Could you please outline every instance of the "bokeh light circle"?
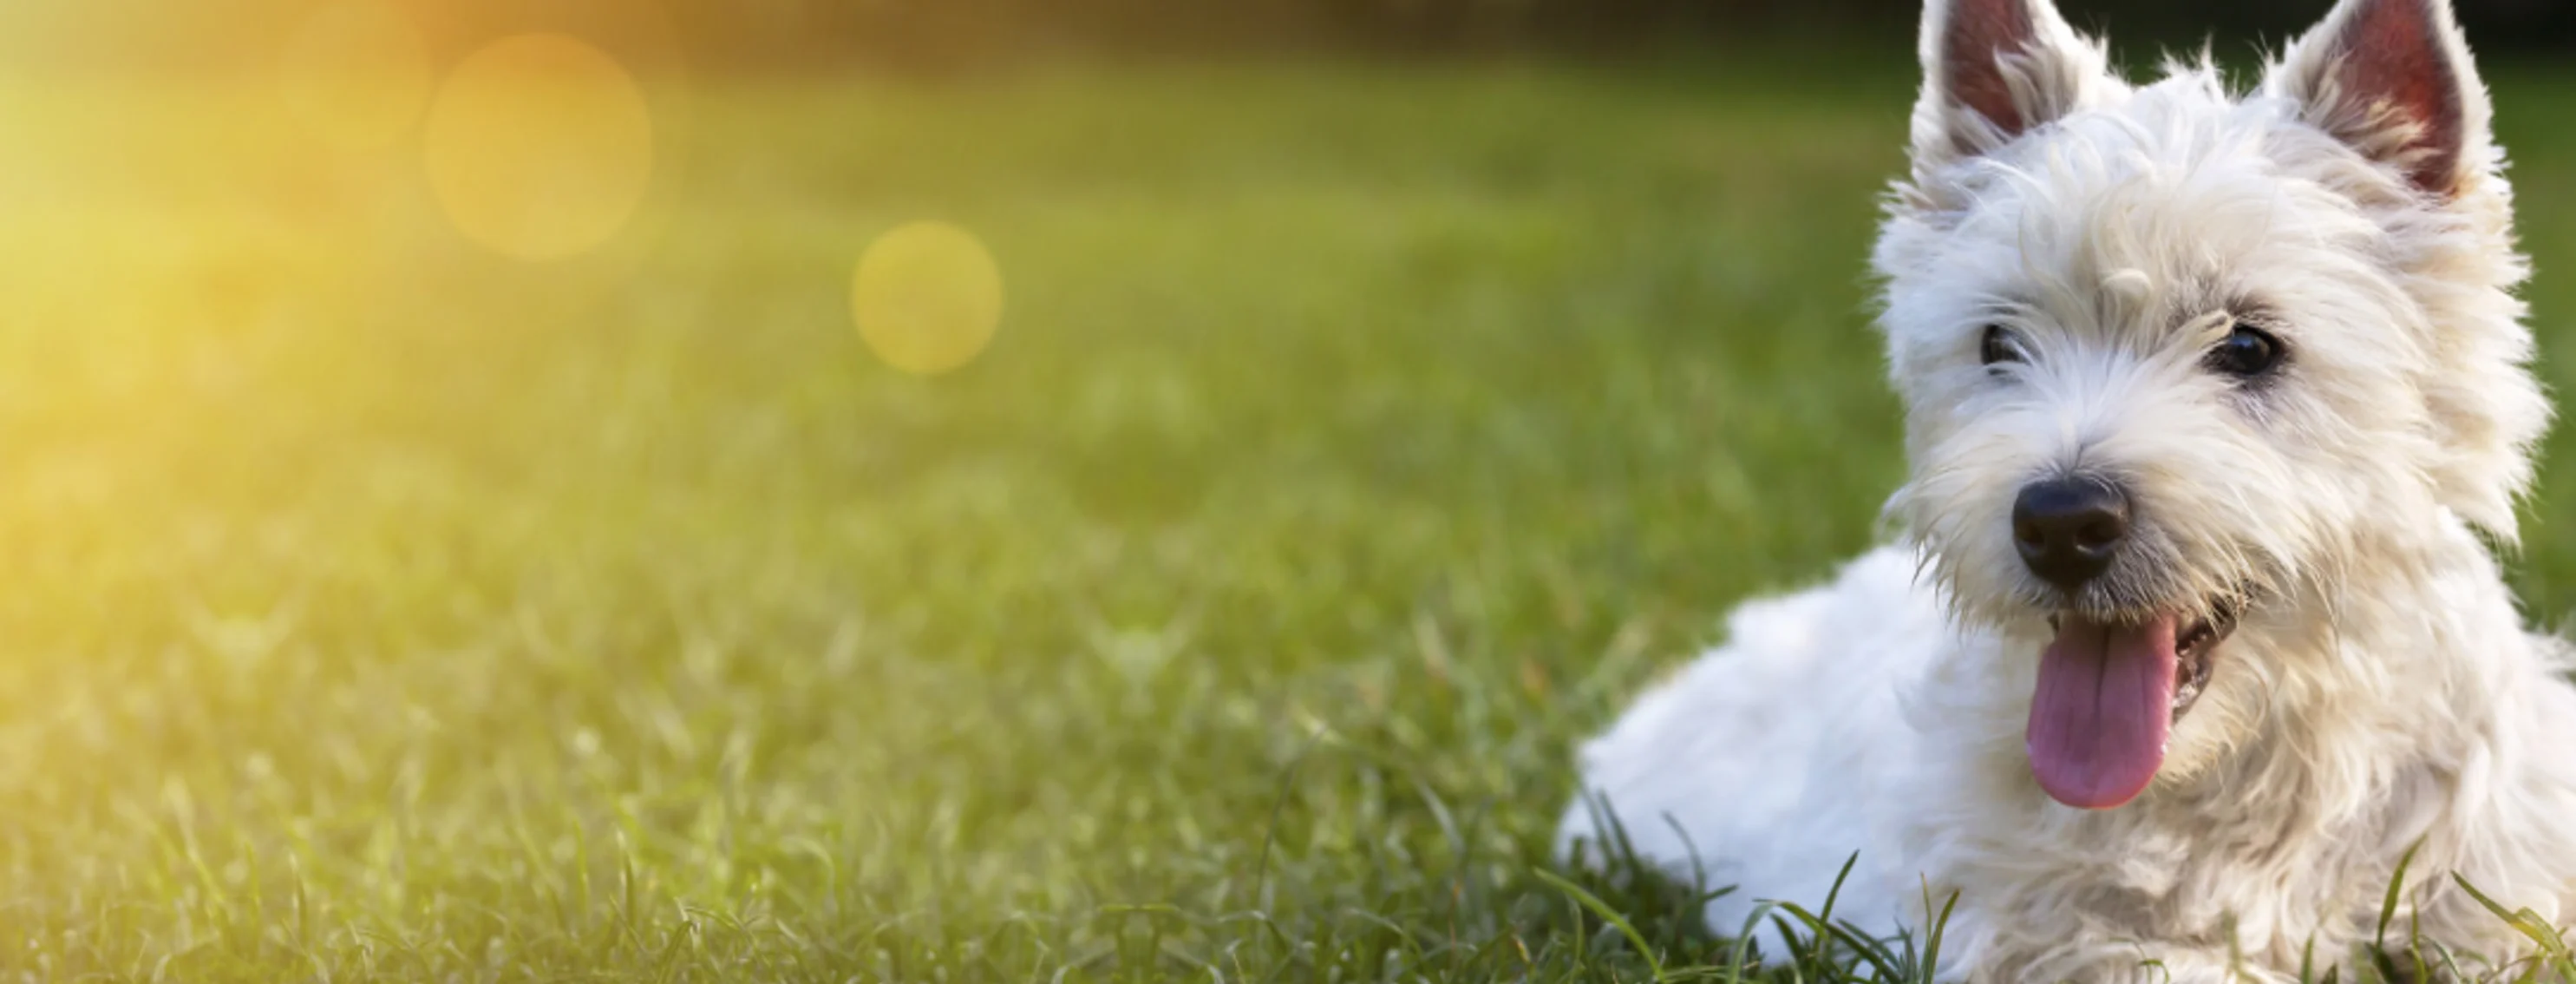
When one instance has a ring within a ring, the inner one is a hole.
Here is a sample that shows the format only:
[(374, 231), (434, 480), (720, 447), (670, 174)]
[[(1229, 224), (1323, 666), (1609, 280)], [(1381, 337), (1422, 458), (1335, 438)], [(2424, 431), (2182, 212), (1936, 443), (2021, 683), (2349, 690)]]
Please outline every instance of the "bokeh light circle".
[(899, 370), (925, 376), (948, 372), (973, 360), (989, 345), (1000, 323), (1004, 299), (1002, 277), (993, 255), (977, 237), (961, 227), (936, 221), (904, 225), (878, 238), (863, 254), (854, 277), (851, 306), (861, 335), (878, 357)]
[(437, 94), (423, 131), (424, 152), (432, 190), (450, 219), (464, 235), (504, 255), (530, 261), (561, 259), (590, 251), (614, 236), (634, 214), (650, 183), (654, 154), (651, 112), (633, 77), (611, 57), (577, 39), (557, 34), (531, 34), (504, 39), (480, 49), (457, 66)]
[(302, 125), (332, 145), (354, 150), (380, 150), (394, 145), (418, 119), (435, 82), (428, 44), (412, 21), (390, 3), (353, 0), (324, 7), (307, 16), (288, 37), (277, 66), (283, 99)]

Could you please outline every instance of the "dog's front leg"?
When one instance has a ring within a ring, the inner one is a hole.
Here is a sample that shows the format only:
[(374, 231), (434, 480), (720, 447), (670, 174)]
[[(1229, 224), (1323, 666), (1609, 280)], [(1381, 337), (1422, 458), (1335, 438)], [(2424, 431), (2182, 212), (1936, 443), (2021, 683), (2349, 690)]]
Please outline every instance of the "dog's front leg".
[(2104, 959), (2087, 970), (2073, 973), (2033, 972), (2033, 968), (1990, 968), (1967, 977), (1979, 984), (2024, 984), (2036, 980), (2060, 981), (2069, 984), (2295, 984), (2297, 977), (2275, 973), (2229, 952), (2182, 946), (2147, 947), (2127, 957)]

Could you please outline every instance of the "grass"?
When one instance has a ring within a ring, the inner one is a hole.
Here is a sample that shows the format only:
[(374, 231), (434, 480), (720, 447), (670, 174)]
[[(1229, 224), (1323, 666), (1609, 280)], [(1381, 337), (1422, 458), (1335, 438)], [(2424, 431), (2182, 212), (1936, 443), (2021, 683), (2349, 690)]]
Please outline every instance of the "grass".
[[(1836, 80), (1777, 64), (1658, 69), (1336, 65), (1040, 73), (937, 85), (811, 79), (658, 84), (655, 188), (628, 234), (583, 259), (531, 266), (491, 257), (450, 230), (421, 182), (416, 146), (348, 153), (301, 143), (258, 85), (17, 79), (0, 86), (11, 146), (0, 149), (0, 578), (0, 974), (23, 979), (1289, 980), (1730, 979), (1738, 949), (1696, 931), (1689, 889), (1662, 882), (1546, 875), (1548, 833), (1570, 794), (1569, 745), (1712, 633), (1735, 599), (1817, 577), (1873, 539), (1875, 507), (1900, 476), (1896, 406), (1880, 385), (1861, 268), (1877, 188), (1898, 166), (1907, 78)], [(876, 362), (849, 323), (850, 269), (875, 235), (921, 217), (974, 229), (999, 259), (1010, 301), (996, 344), (956, 374), (914, 379)], [(2550, 379), (2565, 386), (2576, 292), (2576, 78), (2504, 72), (2498, 98), (2520, 177)], [(2553, 621), (2576, 600), (2576, 488), (2562, 436), (2515, 572), (2532, 610)], [(1907, 975), (1844, 950), (1804, 957), (1802, 979)]]

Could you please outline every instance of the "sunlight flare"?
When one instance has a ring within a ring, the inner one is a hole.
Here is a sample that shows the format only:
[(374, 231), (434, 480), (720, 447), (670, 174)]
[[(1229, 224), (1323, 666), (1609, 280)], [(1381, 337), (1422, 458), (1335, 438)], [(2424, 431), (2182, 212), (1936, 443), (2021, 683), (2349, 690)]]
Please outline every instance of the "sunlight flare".
[(441, 88), (425, 125), (424, 148), (429, 178), (440, 204), (461, 233), (498, 253), (528, 262), (564, 259), (594, 250), (619, 232), (634, 214), (648, 187), (655, 157), (650, 109), (633, 77), (616, 61), (587, 43), (561, 35), (531, 34), (500, 40), (467, 57)]
[(902, 226), (878, 238), (861, 257), (854, 280), (851, 305), (861, 336), (878, 357), (901, 371), (926, 376), (945, 373), (971, 362), (989, 345), (1000, 322), (1004, 299), (1001, 275), (993, 255), (973, 233), (952, 224), (921, 222)]

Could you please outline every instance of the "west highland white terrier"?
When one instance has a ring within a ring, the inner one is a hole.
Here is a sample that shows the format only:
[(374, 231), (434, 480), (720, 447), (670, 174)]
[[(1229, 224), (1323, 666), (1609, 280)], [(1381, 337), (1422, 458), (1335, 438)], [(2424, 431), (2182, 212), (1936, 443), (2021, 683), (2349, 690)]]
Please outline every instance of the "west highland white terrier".
[(1730, 618), (1730, 640), (1651, 693), (1579, 754), (1585, 798), (1568, 811), (1561, 842), (1577, 861), (1598, 862), (1608, 841), (1676, 874), (1739, 889), (1708, 904), (1712, 928), (1733, 935), (1762, 899), (1819, 905), (1856, 851), (1836, 912), (1873, 933), (1922, 935), (1950, 897), (1942, 976), (1977, 981), (2278, 981), (2361, 961), (2380, 932), (2382, 901), (2410, 853), (2388, 944), (2425, 939), (2482, 974), (2536, 949), (2459, 883), (2562, 928), (2576, 912), (2576, 698), (2568, 643), (2526, 631), (2491, 547), (2509, 544), (2550, 407), (2532, 375), (2503, 160), (2490, 135), (2490, 103), (2446, 0), (2345, 0), (2274, 62), (2256, 91), (2233, 94), (2205, 58), (2133, 87), (2044, 0), (1933, 0), (1924, 14), (1910, 176), (1894, 186), (1875, 253), (1891, 379), (1906, 405), (1910, 479), (1888, 504), (1903, 541), (1860, 557), (1823, 588), (1746, 604)]

